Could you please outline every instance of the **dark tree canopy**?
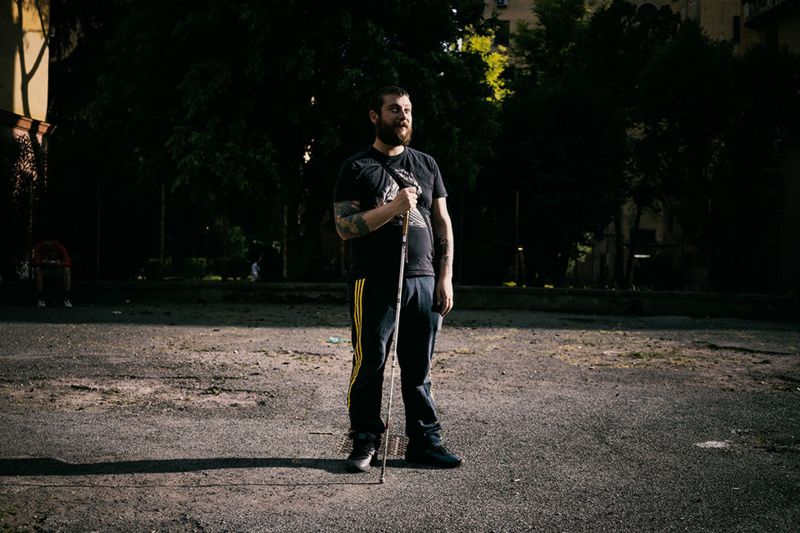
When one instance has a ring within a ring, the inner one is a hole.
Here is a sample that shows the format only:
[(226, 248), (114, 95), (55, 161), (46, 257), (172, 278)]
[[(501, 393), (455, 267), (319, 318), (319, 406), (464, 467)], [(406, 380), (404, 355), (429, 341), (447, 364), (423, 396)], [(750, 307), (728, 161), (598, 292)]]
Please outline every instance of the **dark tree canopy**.
[[(777, 162), (777, 145), (788, 147), (797, 140), (798, 56), (764, 45), (736, 56), (730, 43), (713, 40), (692, 20), (683, 20), (666, 6), (644, 14), (632, 4), (617, 0), (589, 12), (586, 0), (537, 1), (534, 9), (539, 25), (519, 28), (513, 48), (517, 59), (509, 75), (513, 92), (504, 102), (495, 160), (483, 173), (481, 197), (478, 204), (486, 231), (484, 253), (508, 258), (518, 243), (525, 246), (530, 282), (564, 284), (568, 261), (615, 219), (616, 263), (627, 267), (616, 274), (617, 285), (629, 285), (641, 210), (661, 211), (666, 205), (679, 222), (682, 244), (708, 272), (710, 288), (745, 287), (766, 290), (771, 276), (758, 273), (775, 267), (757, 267), (754, 250), (774, 263), (782, 196), (776, 172), (768, 170)], [(619, 234), (624, 200), (631, 199), (637, 212), (627, 235)], [(517, 191), (521, 201), (518, 221), (508, 214)], [(505, 271), (485, 272), (486, 277), (509, 279)]]
[[(444, 173), (456, 234), (456, 280), (472, 283), (505, 282), (522, 246), (529, 284), (567, 284), (568, 265), (611, 227), (615, 244), (617, 286), (629, 284), (640, 213), (668, 208), (677, 218), (682, 246), (694, 254), (690, 262), (707, 270), (710, 289), (771, 290), (780, 250), (784, 179), (776, 170), (800, 137), (800, 61), (797, 55), (766, 44), (735, 53), (730, 43), (712, 40), (692, 20), (683, 20), (666, 6), (645, 14), (621, 0), (599, 5), (582, 0), (538, 0), (534, 8), (539, 24), (516, 30), (500, 99), (497, 63), (487, 60), (488, 40), (478, 47), (470, 39), (490, 34), (497, 20), (483, 20), (483, 0), (397, 0), (325, 2), (230, 0), (53, 0), (52, 17), (49, 120), (57, 126), (48, 147), (48, 180), (34, 191), (46, 206), (37, 225), (58, 228), (76, 260), (76, 277), (128, 278), (140, 275), (245, 275), (249, 262), (264, 252), (273, 279), (339, 279), (340, 250), (330, 216), (332, 187), (342, 161), (371, 142), (374, 134), (367, 113), (369, 96), (382, 85), (399, 84), (411, 93), (415, 112), (414, 146), (435, 155)], [(24, 199), (6, 182), (0, 191), (8, 243), (21, 255), (26, 244), (12, 240), (27, 217)], [(0, 163), (12, 174), (14, 155), (24, 146), (0, 146)], [(623, 205), (633, 205), (636, 216), (627, 236), (622, 234)], [(5, 254), (3, 271), (13, 269), (11, 255)]]
[[(486, 66), (477, 54), (458, 51), (458, 40), (481, 23), (483, 4), (478, 1), (395, 1), (319, 3), (300, 2), (115, 0), (111, 2), (59, 3), (63, 32), (78, 31), (78, 44), (60, 65), (62, 83), (83, 87), (58, 101), (64, 156), (56, 166), (64, 175), (78, 176), (78, 189), (112, 209), (106, 216), (107, 229), (137, 248), (135, 254), (153, 257), (158, 239), (159, 203), (165, 203), (168, 253), (174, 256), (208, 255), (206, 227), (222, 224), (224, 234), (238, 226), (255, 242), (281, 241), (287, 231), (292, 242), (292, 276), (307, 276), (315, 265), (317, 229), (329, 211), (332, 185), (343, 158), (371, 142), (372, 132), (367, 117), (367, 99), (379, 86), (398, 83), (411, 92), (417, 115), (415, 145), (437, 156), (453, 191), (473, 186), (481, 160), (488, 156), (495, 110), (485, 97), (492, 91), (484, 79)], [(135, 230), (116, 218), (134, 214), (138, 224)], [(127, 207), (117, 193), (138, 205)], [(158, 199), (163, 185), (167, 200)]]

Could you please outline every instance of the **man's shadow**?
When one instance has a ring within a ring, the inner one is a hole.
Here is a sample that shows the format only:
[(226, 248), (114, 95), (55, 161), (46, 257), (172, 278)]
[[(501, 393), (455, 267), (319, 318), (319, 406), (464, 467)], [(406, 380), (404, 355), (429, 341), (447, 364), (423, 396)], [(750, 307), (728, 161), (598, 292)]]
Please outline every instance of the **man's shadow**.
[[(233, 469), (280, 468), (300, 468), (317, 469), (336, 474), (348, 474), (342, 459), (302, 458), (233, 458), (168, 459), (102, 462), (94, 463), (71, 463), (53, 458), (0, 458), (0, 476), (80, 476), (103, 475), (183, 473), (210, 470)], [(405, 461), (398, 459), (387, 459), (387, 465), (394, 468), (408, 466)]]

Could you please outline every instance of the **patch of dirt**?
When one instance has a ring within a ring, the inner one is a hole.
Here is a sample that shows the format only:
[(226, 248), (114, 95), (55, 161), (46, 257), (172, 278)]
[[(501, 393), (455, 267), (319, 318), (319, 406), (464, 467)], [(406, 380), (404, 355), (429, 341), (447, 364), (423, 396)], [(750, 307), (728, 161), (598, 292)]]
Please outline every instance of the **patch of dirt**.
[[(344, 518), (351, 514), (347, 496), (363, 497), (360, 484), (341, 480), (341, 459), (349, 449), (344, 395), (353, 357), (345, 306), (218, 306), (126, 307), (121, 315), (104, 308), (56, 310), (0, 317), (0, 345), (7, 349), (0, 357), (0, 402), (4, 413), (35, 426), (43, 415), (70, 420), (105, 420), (124, 425), (138, 416), (162, 423), (144, 438), (128, 436), (136, 447), (131, 457), (117, 458), (108, 433), (99, 429), (91, 446), (105, 446), (103, 453), (75, 463), (48, 454), (50, 477), (43, 475), (0, 489), (0, 530), (122, 530), (120, 524), (149, 525), (158, 530), (237, 530), (234, 526), (216, 520), (220, 508), (300, 510), (327, 509), (331, 500)], [(471, 439), (498, 430), (488, 425), (544, 384), (564, 384), (563, 394), (588, 394), (586, 384), (630, 382), (711, 389), (767, 392), (783, 398), (800, 393), (800, 327), (719, 319), (590, 317), (526, 312), (458, 311), (448, 318), (439, 339), (431, 373), (444, 421), (450, 420), (448, 409), (464, 409), (462, 423), (472, 423)], [(792, 458), (798, 453), (797, 435), (743, 429), (718, 437), (740, 447)], [(532, 431), (506, 448), (528, 457), (539, 452), (542, 437)], [(549, 405), (530, 401), (552, 425), (530, 423), (543, 432), (569, 423), (546, 413)], [(431, 480), (423, 470), (406, 488), (412, 496)], [(204, 424), (211, 424), (229, 440), (205, 442)], [(405, 439), (396, 435), (391, 442), (390, 459), (402, 456)], [(538, 486), (520, 508), (532, 508), (547, 491)], [(274, 455), (263, 457), (257, 439), (270, 440)], [(313, 493), (296, 480), (299, 465), (308, 477)], [(396, 383), (397, 427), (402, 427), (399, 379)], [(615, 396), (609, 392), (604, 398), (616, 414)], [(306, 423), (301, 434), (292, 433), (297, 420)], [(177, 459), (152, 454), (172, 453), (182, 443)], [(90, 526), (77, 522), (84, 515), (94, 517)], [(498, 452), (493, 443), (488, 455), (493, 462)], [(227, 456), (229, 441), (240, 447)], [(555, 395), (551, 405), (569, 404)], [(487, 477), (474, 481), (483, 491)], [(263, 480), (265, 467), (270, 467), (269, 482)], [(326, 484), (315, 482), (322, 470)], [(68, 446), (67, 438), (51, 446)], [(103, 482), (115, 490), (103, 491)], [(190, 508), (195, 514), (175, 511)]]

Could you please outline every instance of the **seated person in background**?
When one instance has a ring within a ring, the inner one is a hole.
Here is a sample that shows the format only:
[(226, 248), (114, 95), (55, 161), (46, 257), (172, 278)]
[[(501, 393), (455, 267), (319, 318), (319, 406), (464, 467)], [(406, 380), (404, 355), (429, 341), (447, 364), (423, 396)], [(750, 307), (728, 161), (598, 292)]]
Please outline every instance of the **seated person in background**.
[(251, 281), (257, 281), (261, 280), (261, 263), (263, 260), (263, 254), (260, 254), (257, 260), (251, 264), (251, 273), (250, 277)]
[(39, 243), (34, 246), (32, 262), (34, 269), (34, 276), (37, 295), (37, 307), (46, 307), (44, 296), (44, 285), (45, 277), (60, 277), (62, 282), (63, 296), (63, 307), (73, 307), (70, 301), (71, 281), (71, 260), (66, 247), (54, 239), (49, 238)]

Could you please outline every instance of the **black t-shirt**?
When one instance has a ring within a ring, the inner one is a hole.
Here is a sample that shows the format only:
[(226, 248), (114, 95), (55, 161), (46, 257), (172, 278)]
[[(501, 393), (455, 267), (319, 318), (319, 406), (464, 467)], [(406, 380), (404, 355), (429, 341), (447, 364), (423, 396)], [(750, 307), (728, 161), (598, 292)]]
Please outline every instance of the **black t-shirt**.
[[(387, 156), (371, 146), (364, 151), (348, 159), (341, 168), (334, 192), (334, 202), (359, 201), (361, 211), (367, 211), (393, 200), (400, 190), (396, 181), (383, 165), (391, 167), (407, 187), (418, 187), (419, 196), (416, 208), (411, 211), (408, 240), (408, 260), (404, 268), (404, 276), (434, 276), (433, 257), (433, 235), (430, 216), (433, 199), (446, 197), (447, 193), (437, 164), (431, 156), (408, 147), (398, 156)], [(398, 272), (402, 238), (402, 216), (397, 216), (391, 221), (367, 235), (350, 240), (353, 261), (352, 270), (355, 275), (382, 272), (388, 273)]]

